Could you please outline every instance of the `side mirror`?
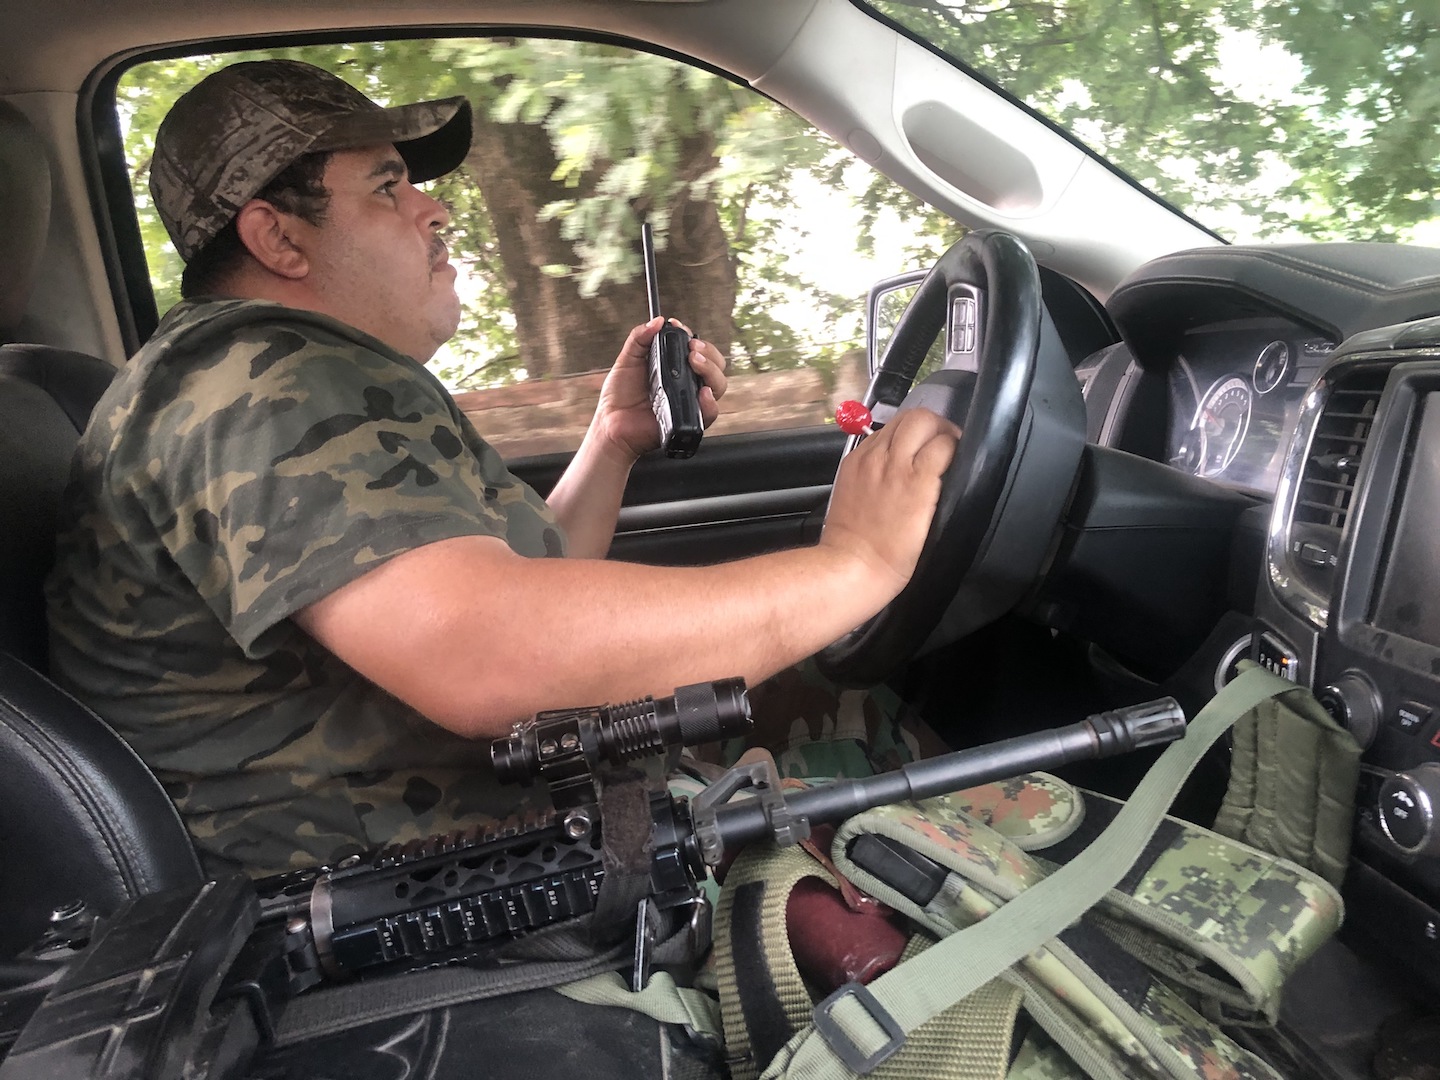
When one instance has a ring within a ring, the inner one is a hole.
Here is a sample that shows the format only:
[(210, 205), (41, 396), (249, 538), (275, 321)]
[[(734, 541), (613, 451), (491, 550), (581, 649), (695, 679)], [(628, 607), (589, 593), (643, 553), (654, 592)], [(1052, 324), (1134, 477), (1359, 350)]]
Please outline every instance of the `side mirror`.
[[(927, 270), (917, 270), (879, 280), (871, 286), (867, 294), (866, 309), (866, 350), (868, 371), (872, 380), (888, 347), (900, 318), (927, 274)], [(944, 334), (938, 336), (923, 364), (917, 380), (942, 366), (945, 359)]]

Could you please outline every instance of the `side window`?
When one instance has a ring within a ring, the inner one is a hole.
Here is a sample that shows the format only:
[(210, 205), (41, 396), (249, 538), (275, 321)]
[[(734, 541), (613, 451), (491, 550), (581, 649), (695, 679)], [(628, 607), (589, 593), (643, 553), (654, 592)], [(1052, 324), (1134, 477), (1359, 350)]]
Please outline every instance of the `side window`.
[(638, 238), (642, 219), (655, 227), (661, 307), (730, 357), (730, 390), (713, 435), (831, 423), (835, 402), (862, 394), (866, 379), (862, 319), (865, 291), (872, 280), (931, 261), (953, 237), (940, 217), (784, 108), (744, 87), (684, 63), (612, 45), (540, 37), (393, 41), (301, 47), (140, 63), (126, 72), (116, 92), (152, 287), (162, 313), (179, 298), (180, 264), (150, 204), (147, 185), (154, 131), (174, 100), (209, 71), (240, 60), (283, 55), (327, 67), (383, 104), (464, 93), (475, 107), (475, 138), (466, 166), (430, 187), (451, 208), (450, 259), (462, 268), (463, 320), (459, 332), (430, 363), (483, 435), (508, 457), (574, 450), (592, 414), (601, 382), (627, 332), (647, 315)]

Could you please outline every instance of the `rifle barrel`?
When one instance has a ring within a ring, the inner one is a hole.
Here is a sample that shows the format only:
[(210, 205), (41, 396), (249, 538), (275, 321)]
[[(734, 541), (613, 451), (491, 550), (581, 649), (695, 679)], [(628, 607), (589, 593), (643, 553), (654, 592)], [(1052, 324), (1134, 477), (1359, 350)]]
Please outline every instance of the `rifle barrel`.
[[(1025, 735), (908, 764), (895, 771), (859, 779), (843, 779), (784, 796), (786, 808), (791, 818), (805, 818), (814, 823), (833, 823), (878, 806), (931, 797), (1037, 770), (1053, 769), (1073, 761), (1107, 757), (1149, 745), (1171, 742), (1183, 735), (1187, 723), (1183, 711), (1173, 698), (1165, 698), (1131, 707), (1095, 714), (1078, 723)], [(715, 809), (717, 831), (726, 851), (770, 834), (772, 828), (760, 799), (738, 799)]]

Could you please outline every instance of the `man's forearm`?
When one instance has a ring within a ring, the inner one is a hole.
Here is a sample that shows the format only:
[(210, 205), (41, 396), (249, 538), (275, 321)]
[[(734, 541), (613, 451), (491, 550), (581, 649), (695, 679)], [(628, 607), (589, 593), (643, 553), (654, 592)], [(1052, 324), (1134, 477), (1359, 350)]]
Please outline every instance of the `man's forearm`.
[(608, 442), (600, 432), (596, 424), (592, 424), (570, 464), (548, 496), (547, 501), (567, 535), (569, 555), (581, 558), (603, 558), (611, 546), (625, 487), (634, 459), (627, 451)]
[(297, 616), (302, 627), (367, 677), (442, 725), (472, 737), (501, 735), (512, 721), (543, 709), (616, 701), (669, 692), (678, 685), (739, 675), (754, 683), (814, 652), (860, 623), (898, 590), (900, 582), (849, 554), (823, 547), (792, 550), (713, 567), (663, 568), (587, 560), (523, 559), (491, 538), (448, 540), (399, 557)]

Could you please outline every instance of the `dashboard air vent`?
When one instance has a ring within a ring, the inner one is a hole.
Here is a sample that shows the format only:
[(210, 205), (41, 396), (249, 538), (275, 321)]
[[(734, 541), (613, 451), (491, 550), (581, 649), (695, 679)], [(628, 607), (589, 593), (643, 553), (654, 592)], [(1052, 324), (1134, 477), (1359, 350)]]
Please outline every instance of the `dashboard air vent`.
[(1342, 531), (1349, 516), (1362, 453), (1370, 434), (1379, 400), (1389, 373), (1386, 368), (1366, 368), (1348, 372), (1332, 387), (1319, 417), (1299, 481), (1292, 521)]

